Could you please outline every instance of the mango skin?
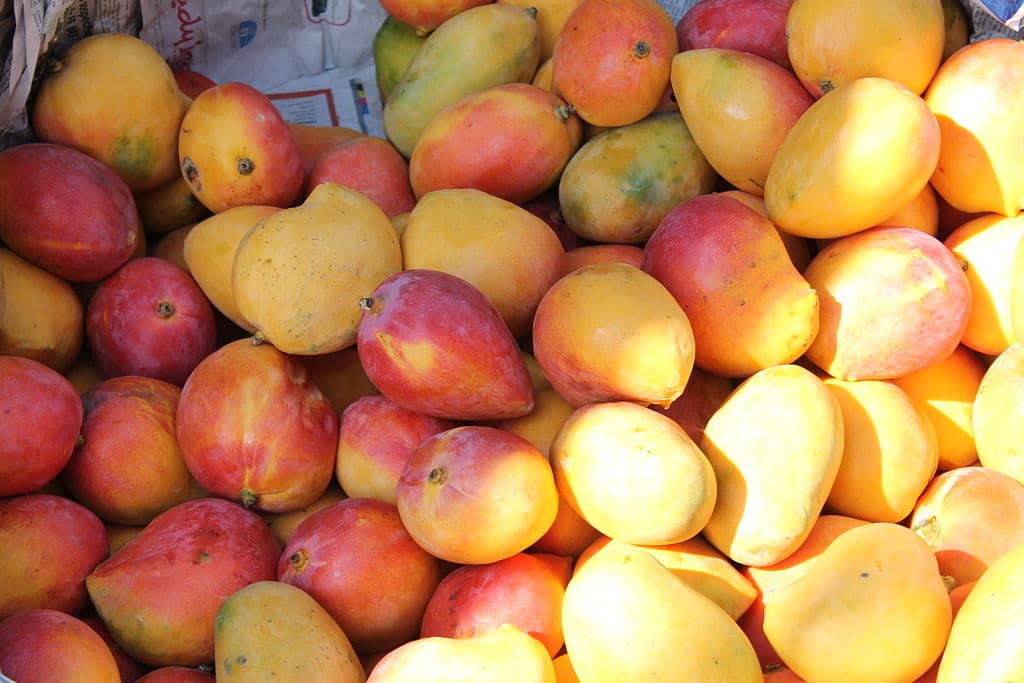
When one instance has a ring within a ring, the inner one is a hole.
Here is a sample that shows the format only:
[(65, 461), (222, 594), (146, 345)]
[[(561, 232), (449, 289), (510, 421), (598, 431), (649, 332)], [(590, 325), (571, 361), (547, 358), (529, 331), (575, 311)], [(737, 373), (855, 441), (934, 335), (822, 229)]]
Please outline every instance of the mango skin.
[(136, 538), (94, 569), (85, 579), (89, 597), (107, 628), (131, 657), (150, 666), (211, 664), (214, 656), (214, 617), (227, 595), (254, 581), (274, 579), (280, 546), (265, 522), (257, 514), (221, 498), (204, 498), (180, 504), (153, 519)]
[(282, 582), (265, 580), (251, 583), (228, 596), (216, 614), (214, 628), (216, 680), (240, 683), (262, 681), (268, 675), (281, 682), (318, 680), (327, 683), (363, 683), (366, 675), (355, 651), (341, 627), (311, 595), (300, 588)]
[(743, 381), (708, 420), (700, 446), (715, 470), (718, 487), (717, 505), (703, 532), (706, 539), (733, 560), (743, 565), (765, 566), (780, 562), (798, 549), (810, 533), (821, 512), (839, 470), (844, 445), (842, 413), (838, 402), (819, 377), (800, 365), (786, 364), (764, 368)]
[(462, 97), (487, 88), (507, 83), (531, 81), (540, 62), (540, 47), (538, 25), (533, 15), (517, 7), (502, 3), (489, 3), (462, 11), (431, 32), (412, 59), (384, 105), (382, 116), (385, 135), (405, 158), (409, 158), (424, 128), (437, 113)]
[(1019, 624), (1019, 616), (1024, 608), (1024, 586), (1019, 580), (1024, 568), (1024, 543), (1020, 543), (993, 563), (979, 578), (962, 604), (953, 623), (938, 672), (937, 683), (957, 683), (961, 681), (976, 683), (999, 683), (1024, 679), (1024, 651)]
[(722, 681), (761, 683), (761, 669), (752, 646), (737, 624), (723, 608), (675, 575), (650, 554), (639, 548), (623, 548), (621, 552), (596, 553), (578, 568), (567, 585), (562, 608), (565, 646), (580, 681)]
[(587, 123), (602, 127), (614, 127), (636, 123), (656, 110), (668, 86), (672, 58), (678, 51), (678, 39), (671, 17), (655, 0), (583, 0), (565, 21), (552, 49), (552, 88), (563, 97)]
[(453, 638), (434, 636), (412, 640), (388, 652), (374, 666), (367, 679), (368, 683), (401, 683), (414, 680), (420, 683), (449, 683), (460, 680), (478, 683), (556, 683), (554, 667), (550, 656), (541, 641), (511, 624), (505, 624), (487, 633), (469, 638)]
[(190, 102), (179, 90), (174, 74), (159, 52), (140, 38), (121, 33), (95, 33), (74, 43), (40, 82), (35, 93), (30, 115), (34, 132), (40, 141), (65, 145), (79, 150), (100, 161), (117, 173), (133, 192), (149, 190), (168, 182), (178, 174), (177, 149), (179, 126)]
[(679, 53), (672, 59), (671, 88), (681, 113), (703, 154), (722, 177), (737, 189), (761, 196), (775, 152), (793, 125), (814, 101), (791, 71), (766, 58), (736, 50), (716, 48), (703, 48)]
[[(883, 78), (869, 77), (850, 81), (821, 97), (803, 113), (777, 148), (764, 183), (764, 197), (770, 218), (780, 229), (796, 235), (813, 238), (832, 238), (848, 235), (876, 225), (913, 200), (930, 180), (939, 159), (941, 139), (939, 123), (923, 99), (898, 83)], [(864, 145), (863, 140), (872, 140), (872, 145)]]
[(764, 594), (764, 632), (784, 662), (804, 679), (829, 683), (854, 683), (871, 680), (912, 681), (924, 673), (941, 654), (952, 622), (952, 605), (932, 551), (916, 533), (899, 524), (878, 522), (860, 525), (842, 532), (812, 561), (801, 576), (773, 585)]
[(407, 67), (426, 39), (426, 34), (422, 34), (414, 27), (388, 14), (375, 34), (372, 47), (374, 57), (375, 77), (381, 101), (386, 102), (394, 88), (401, 79)]
[(718, 376), (743, 378), (769, 366), (795, 362), (809, 348), (819, 328), (819, 296), (792, 262), (786, 247), (772, 223), (754, 209), (733, 198), (720, 193), (698, 195), (672, 208), (646, 243), (641, 268), (666, 286), (682, 307), (691, 322), (696, 343), (695, 365)]
[(702, 153), (678, 111), (657, 112), (636, 123), (607, 130), (590, 138), (573, 154), (563, 171), (557, 187), (558, 203), (565, 223), (574, 235), (592, 242), (641, 244), (648, 239), (668, 212), (679, 203), (712, 190), (717, 180), (717, 174)]

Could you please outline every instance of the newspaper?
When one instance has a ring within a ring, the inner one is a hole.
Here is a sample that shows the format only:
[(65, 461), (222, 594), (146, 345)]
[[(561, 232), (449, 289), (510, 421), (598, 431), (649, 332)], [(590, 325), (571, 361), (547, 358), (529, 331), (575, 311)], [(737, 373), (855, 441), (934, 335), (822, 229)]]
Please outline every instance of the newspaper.
[[(287, 120), (312, 125), (340, 125), (383, 137), (382, 112), (372, 55), (372, 41), (386, 14), (378, 0), (0, 0), (0, 150), (33, 139), (27, 114), (32, 93), (50, 60), (80, 38), (94, 33), (119, 32), (139, 36), (154, 46), (173, 68), (192, 69), (219, 82), (244, 81), (268, 94)], [(971, 42), (993, 37), (1024, 38), (1020, 32), (1024, 16), (1024, 0), (961, 0), (972, 23)], [(658, 0), (676, 23), (698, 0)]]

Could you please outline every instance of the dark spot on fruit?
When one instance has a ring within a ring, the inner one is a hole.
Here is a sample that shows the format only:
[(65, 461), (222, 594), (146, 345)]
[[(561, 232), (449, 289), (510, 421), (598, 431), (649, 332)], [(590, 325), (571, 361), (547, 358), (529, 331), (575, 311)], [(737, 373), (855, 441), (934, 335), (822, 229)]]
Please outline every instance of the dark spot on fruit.
[(202, 186), (199, 169), (189, 157), (185, 157), (182, 161), (182, 170), (186, 180), (197, 192), (202, 190)]

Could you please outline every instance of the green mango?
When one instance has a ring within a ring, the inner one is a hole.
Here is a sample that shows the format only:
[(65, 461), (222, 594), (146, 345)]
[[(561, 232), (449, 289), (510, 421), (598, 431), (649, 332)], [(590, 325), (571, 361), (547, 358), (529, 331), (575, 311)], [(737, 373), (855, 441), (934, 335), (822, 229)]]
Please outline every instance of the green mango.
[(539, 66), (541, 50), (536, 11), (504, 3), (490, 3), (465, 10), (451, 17), (428, 35), (385, 102), (383, 112), (383, 128), (386, 136), (404, 157), (408, 159), (424, 128), (439, 111), (465, 96), (495, 86), (516, 82), (530, 82)]
[(414, 27), (388, 15), (375, 35), (372, 46), (378, 92), (382, 102), (386, 101), (425, 40), (428, 34), (420, 31)]
[(711, 192), (717, 181), (717, 175), (696, 144), (679, 111), (660, 111), (635, 123), (606, 129), (587, 140), (568, 162), (559, 181), (558, 191), (560, 208), (567, 226), (579, 237), (597, 242), (641, 244), (647, 240), (670, 210), (678, 204), (696, 195)]

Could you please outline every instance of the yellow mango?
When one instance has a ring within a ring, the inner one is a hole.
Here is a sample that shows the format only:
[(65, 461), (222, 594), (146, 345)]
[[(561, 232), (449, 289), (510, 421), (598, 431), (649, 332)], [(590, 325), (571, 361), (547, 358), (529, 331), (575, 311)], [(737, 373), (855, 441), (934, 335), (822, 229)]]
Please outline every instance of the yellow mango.
[(583, 267), (561, 278), (545, 292), (535, 314), (532, 338), (534, 356), (551, 385), (570, 405), (579, 406), (598, 401), (630, 400), (645, 404), (667, 406), (682, 394), (693, 366), (694, 352), (693, 332), (686, 314), (665, 286), (636, 266), (623, 263), (605, 263)]
[(939, 66), (945, 45), (945, 15), (941, 0), (864, 0), (840, 3), (830, 0), (795, 0), (790, 9), (786, 24), (787, 50), (793, 70), (811, 93), (817, 97), (860, 77), (882, 77), (898, 82), (916, 94), (923, 93)]
[(249, 229), (264, 218), (281, 210), (277, 207), (268, 205), (244, 205), (229, 208), (205, 218), (194, 225), (186, 237), (182, 249), (183, 256), (187, 269), (213, 305), (231, 321), (249, 333), (256, 329), (238, 310), (233, 291), (231, 277), (233, 260), (239, 244)]
[(127, 34), (101, 32), (83, 38), (72, 45), (59, 59), (52, 61), (35, 91), (31, 115), (34, 133), (40, 141), (65, 145), (81, 150), (114, 170), (134, 192), (142, 192), (165, 184), (180, 174), (177, 147), (180, 126), (189, 100), (182, 96), (170, 67), (155, 48), (139, 38)]
[(1024, 572), (1024, 543), (1020, 543), (1000, 557), (982, 574), (962, 604), (953, 623), (938, 671), (937, 683), (1000, 683), (1024, 680), (1024, 631), (1021, 627), (1021, 615), (1024, 611), (1024, 583), (1019, 579)]
[(360, 299), (370, 295), (384, 279), (402, 269), (402, 256), (397, 234), (383, 210), (362, 193), (329, 181), (317, 185), (300, 206), (281, 210), (265, 218), (250, 229), (237, 245), (232, 267), (232, 289), (238, 311), (253, 327), (258, 338), (268, 341), (284, 353), (301, 355), (329, 353), (353, 346), (361, 318)]
[(899, 522), (910, 514), (917, 500), (937, 471), (938, 445), (934, 427), (921, 408), (895, 383), (882, 380), (855, 381), (826, 377), (824, 383), (837, 399), (843, 415), (844, 445), (840, 469), (826, 501), (826, 509), (832, 512), (874, 522)]
[(1016, 341), (993, 360), (982, 377), (973, 406), (972, 421), (977, 451), (980, 464), (1009, 475), (1024, 485), (1024, 345)]
[(680, 542), (696, 535), (706, 524), (714, 508), (716, 493), (714, 473), (708, 460), (680, 425), (666, 415), (634, 403), (622, 401), (594, 403), (577, 408), (561, 427), (551, 444), (550, 459), (558, 490), (584, 519), (604, 534), (629, 543), (660, 545)]
[(1012, 284), (1017, 249), (1024, 235), (1024, 214), (1008, 217), (995, 214), (986, 214), (960, 225), (945, 238), (944, 243), (966, 266), (964, 270), (970, 287), (972, 304), (966, 327), (961, 338), (962, 344), (982, 354), (998, 355), (1016, 339), (1013, 326), (1012, 309)]
[(0, 248), (0, 355), (23, 356), (39, 362), (61, 373), (71, 368), (78, 358), (85, 337), (84, 307), (78, 295), (69, 283), (5, 248)]
[(764, 57), (736, 50), (709, 47), (680, 52), (672, 60), (671, 87), (680, 111), (699, 148), (718, 174), (736, 188), (760, 196), (775, 153), (790, 129), (814, 100), (791, 71)]
[(944, 471), (973, 464), (978, 460), (974, 440), (971, 415), (976, 395), (986, 367), (979, 355), (959, 344), (950, 355), (927, 367), (891, 380), (922, 407), (936, 431), (938, 446), (938, 471)]
[(940, 139), (937, 119), (922, 98), (896, 82), (883, 78), (867, 77), (848, 82), (815, 101), (796, 122), (777, 149), (765, 181), (764, 196), (770, 218), (781, 230), (811, 238), (830, 238), (843, 236), (874, 226), (910, 202), (928, 182), (938, 162)]
[(325, 683), (363, 683), (366, 679), (362, 665), (352, 645), (340, 626), (320, 604), (305, 591), (290, 584), (276, 581), (256, 581), (228, 595), (216, 614), (214, 626), (215, 675), (219, 682), (252, 682), (272, 679), (282, 683), (315, 680)]
[(761, 668), (751, 643), (730, 615), (711, 599), (681, 580), (650, 554), (640, 549), (596, 554), (580, 566), (570, 579), (565, 592), (562, 609), (565, 647), (579, 680), (596, 682), (641, 681), (648, 683), (683, 681), (694, 683), (725, 681), (732, 683), (762, 682)]
[(795, 551), (809, 534), (824, 505), (839, 470), (844, 440), (842, 413), (838, 401), (819, 377), (799, 365), (785, 364), (762, 369), (743, 381), (708, 420), (700, 445), (714, 469), (718, 486), (716, 506), (703, 534), (715, 547), (740, 564), (762, 566), (776, 563)]
[(764, 593), (764, 632), (784, 663), (802, 678), (819, 683), (862, 683), (866, 681), (914, 681), (932, 665), (942, 652), (952, 619), (952, 608), (946, 587), (930, 548), (919, 536), (905, 526), (882, 522), (858, 525), (839, 534), (801, 575), (774, 585)]
[(934, 112), (941, 131), (940, 157), (931, 181), (938, 194), (951, 206), (966, 213), (991, 212), (1014, 217), (1024, 206), (1024, 158), (1015, 152), (1024, 139), (1018, 116), (1024, 101), (1024, 83), (1017, 77), (1024, 65), (1024, 42), (1007, 37), (995, 37), (991, 39), (972, 42), (947, 59), (936, 72), (924, 96), (929, 107)]
[(406, 683), (411, 680), (420, 683), (452, 683), (456, 681), (471, 681), (475, 683), (555, 683), (555, 673), (551, 657), (541, 641), (510, 624), (504, 624), (483, 634), (465, 638), (434, 636), (412, 640), (390, 651), (379, 660), (370, 672), (367, 683)]
[(736, 620), (749, 608), (756, 598), (758, 592), (751, 581), (744, 576), (730, 560), (699, 535), (677, 543), (661, 545), (641, 545), (631, 544), (604, 536), (598, 538), (579, 556), (575, 565), (576, 571), (597, 554), (629, 552), (638, 548), (651, 555), (676, 576), (712, 600)]
[(483, 292), (498, 311), (514, 336), (519, 337), (529, 332), (536, 309), (542, 296), (561, 276), (565, 266), (565, 251), (556, 234), (542, 219), (518, 205), (478, 189), (436, 189), (421, 197), (409, 215), (400, 239), (405, 269), (425, 268), (450, 273), (468, 281)]

